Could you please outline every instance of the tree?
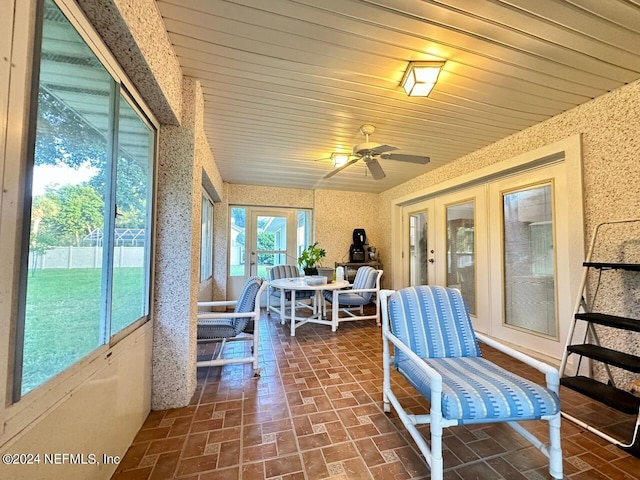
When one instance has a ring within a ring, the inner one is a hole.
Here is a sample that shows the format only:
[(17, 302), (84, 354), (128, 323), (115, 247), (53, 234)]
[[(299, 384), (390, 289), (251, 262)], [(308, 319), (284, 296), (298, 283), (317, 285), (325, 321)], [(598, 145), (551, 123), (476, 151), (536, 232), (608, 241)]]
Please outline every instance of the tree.
[(102, 228), (104, 220), (104, 202), (92, 187), (85, 185), (66, 185), (56, 188), (49, 187), (44, 195), (34, 198), (32, 213), (32, 230), (31, 235), (33, 248), (49, 246), (80, 245), (83, 237), (97, 228)]
[[(88, 183), (97, 192), (106, 192), (107, 178), (110, 173), (107, 151), (108, 145), (107, 132), (99, 129), (83, 116), (49, 91), (45, 86), (41, 85), (38, 97), (38, 116), (35, 155), (35, 165), (66, 165), (73, 168), (88, 165), (95, 167), (97, 171)], [(116, 201), (119, 213), (126, 214), (128, 228), (145, 228), (147, 223), (148, 165), (149, 158), (136, 158), (121, 147), (118, 152)]]
[(65, 238), (69, 239), (71, 243), (76, 246), (80, 246), (82, 237), (87, 234), (91, 233), (95, 228), (102, 228), (104, 221), (104, 202), (92, 187), (84, 185), (66, 185), (58, 188), (58, 193), (61, 203), (60, 211), (57, 217), (59, 227)]
[(35, 155), (35, 165), (42, 165), (47, 164), (54, 165), (62, 163), (74, 167), (78, 167), (88, 162), (103, 170), (106, 162), (106, 150), (108, 142), (104, 134), (97, 129), (71, 108), (48, 91), (45, 87), (41, 86), (38, 96), (38, 116)]

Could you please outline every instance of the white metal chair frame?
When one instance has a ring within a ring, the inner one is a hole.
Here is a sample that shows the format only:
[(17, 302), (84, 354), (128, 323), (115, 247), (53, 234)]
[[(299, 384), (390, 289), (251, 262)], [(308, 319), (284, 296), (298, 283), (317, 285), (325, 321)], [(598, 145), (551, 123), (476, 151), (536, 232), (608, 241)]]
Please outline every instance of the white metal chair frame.
[[(221, 319), (248, 318), (254, 322), (253, 333), (242, 333), (238, 336), (226, 338), (198, 339), (197, 344), (208, 343), (221, 342), (222, 344), (218, 352), (214, 358), (206, 360), (197, 360), (197, 367), (223, 366), (230, 364), (235, 364), (252, 363), (255, 377), (260, 375), (260, 370), (258, 362), (259, 346), (259, 332), (261, 311), (260, 302), (263, 293), (267, 288), (268, 284), (265, 280), (260, 287), (256, 295), (254, 311), (249, 312), (207, 311), (199, 311), (197, 316), (198, 320)], [(226, 343), (232, 341), (252, 341), (251, 356), (240, 357), (222, 358), (222, 354)], [(238, 301), (233, 299), (232, 301), (216, 301), (198, 302), (198, 308), (223, 308), (235, 307)]]
[[(292, 305), (292, 302), (286, 298), (285, 292), (280, 292), (279, 303), (278, 307), (271, 305), (271, 297), (278, 291), (272, 287), (270, 285), (267, 290), (267, 302), (266, 300), (267, 315), (270, 316), (272, 311), (276, 312), (280, 317), (282, 325), (285, 323), (287, 305), (290, 309), (297, 308), (306, 308), (312, 310), (313, 314), (316, 313), (312, 304), (307, 303), (312, 297), (308, 296), (304, 296), (304, 298), (296, 300), (296, 305)], [(268, 279), (269, 281), (280, 278), (296, 278), (300, 277), (298, 267), (293, 265), (278, 265), (269, 269)], [(285, 272), (286, 276), (279, 276), (275, 277), (273, 273), (277, 269), (281, 269)]]
[[(442, 375), (428, 364), (391, 332), (387, 298), (395, 292), (391, 290), (382, 290), (380, 294), (382, 306), (383, 366), (383, 410), (388, 413), (392, 405), (431, 469), (431, 480), (441, 480), (443, 476), (442, 436), (444, 428), (461, 424), (461, 419), (444, 419), (441, 406), (443, 387)], [(428, 379), (431, 393), (429, 414), (416, 415), (409, 413), (403, 408), (391, 387), (390, 364), (394, 361), (390, 354), (390, 343), (407, 357), (415, 368), (421, 370)], [(539, 418), (549, 422), (549, 445), (545, 444), (515, 421), (497, 420), (479, 420), (463, 423), (488, 423), (493, 421), (506, 423), (543, 453), (549, 460), (549, 472), (554, 479), (562, 479), (562, 453), (560, 445), (560, 413), (559, 408), (557, 413)], [(559, 370), (483, 335), (474, 333), (478, 340), (536, 369), (545, 375), (547, 388), (557, 395), (559, 388)], [(422, 424), (430, 424), (430, 446), (416, 427)]]
[[(338, 301), (337, 306), (331, 300), (331, 308), (327, 309), (327, 297), (323, 298), (323, 317), (327, 317), (327, 311), (331, 310), (333, 329), (337, 329), (340, 322), (374, 319), (379, 327), (381, 323), (380, 310), (380, 299), (379, 294), (380, 290), (381, 278), (383, 274), (383, 270), (378, 269), (376, 276), (375, 286), (371, 288), (354, 289), (352, 283), (344, 289), (335, 291)], [(372, 293), (372, 299), (376, 309), (376, 314), (364, 315), (364, 306), (370, 304), (371, 300), (365, 304), (354, 306), (340, 306), (340, 296), (351, 293), (359, 294), (366, 293)], [(346, 314), (346, 317), (339, 317), (340, 312)]]

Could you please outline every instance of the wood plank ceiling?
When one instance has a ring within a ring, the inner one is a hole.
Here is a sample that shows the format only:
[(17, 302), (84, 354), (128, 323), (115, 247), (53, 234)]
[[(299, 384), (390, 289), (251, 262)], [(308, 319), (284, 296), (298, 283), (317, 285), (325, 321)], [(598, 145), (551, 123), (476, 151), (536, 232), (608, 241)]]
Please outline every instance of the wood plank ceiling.
[[(233, 183), (380, 192), (603, 94), (640, 77), (640, 0), (627, 0), (157, 0), (158, 6), (184, 73), (201, 81), (205, 98), (205, 130), (216, 161), (224, 180)], [(371, 122), (377, 128), (370, 141), (398, 146), (398, 152), (431, 156), (431, 162), (426, 166), (381, 159), (386, 178), (374, 181), (362, 160), (324, 181), (323, 176), (332, 170), (330, 152), (350, 152), (353, 145), (364, 141), (358, 127)], [(439, 82), (428, 98), (408, 98), (399, 84), (409, 61), (446, 60)]]

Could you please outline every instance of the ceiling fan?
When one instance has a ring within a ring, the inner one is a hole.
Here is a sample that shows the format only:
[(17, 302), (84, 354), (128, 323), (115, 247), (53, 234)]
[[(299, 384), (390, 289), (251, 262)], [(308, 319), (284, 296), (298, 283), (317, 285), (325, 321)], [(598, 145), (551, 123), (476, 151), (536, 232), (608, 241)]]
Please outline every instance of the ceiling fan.
[(414, 155), (387, 153), (398, 149), (398, 147), (369, 142), (369, 136), (375, 132), (375, 126), (370, 124), (365, 124), (360, 127), (360, 131), (365, 137), (365, 142), (354, 146), (348, 161), (344, 164), (336, 168), (323, 177), (328, 179), (342, 170), (360, 160), (364, 161), (374, 179), (379, 180), (386, 176), (378, 160), (379, 158), (384, 159), (408, 162), (420, 164), (426, 164), (430, 161), (430, 157)]

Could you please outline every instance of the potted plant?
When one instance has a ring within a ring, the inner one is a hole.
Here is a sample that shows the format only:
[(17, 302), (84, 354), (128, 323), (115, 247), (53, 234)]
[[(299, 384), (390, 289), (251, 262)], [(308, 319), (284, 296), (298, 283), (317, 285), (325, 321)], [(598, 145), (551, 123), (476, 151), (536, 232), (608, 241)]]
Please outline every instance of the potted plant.
[(318, 247), (318, 241), (313, 244), (307, 246), (305, 250), (303, 250), (298, 260), (298, 265), (303, 268), (305, 275), (318, 275), (317, 267), (320, 260), (326, 256), (326, 251), (323, 249)]

